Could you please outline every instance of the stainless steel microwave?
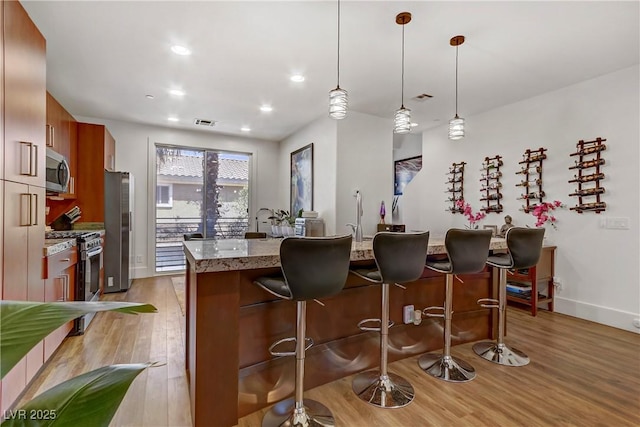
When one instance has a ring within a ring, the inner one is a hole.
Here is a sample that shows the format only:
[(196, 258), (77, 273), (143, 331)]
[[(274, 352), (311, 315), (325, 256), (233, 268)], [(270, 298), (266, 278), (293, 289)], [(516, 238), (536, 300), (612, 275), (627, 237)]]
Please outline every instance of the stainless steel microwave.
[(46, 154), (46, 183), (45, 187), (47, 192), (60, 193), (66, 193), (70, 175), (68, 163), (64, 156), (47, 147)]

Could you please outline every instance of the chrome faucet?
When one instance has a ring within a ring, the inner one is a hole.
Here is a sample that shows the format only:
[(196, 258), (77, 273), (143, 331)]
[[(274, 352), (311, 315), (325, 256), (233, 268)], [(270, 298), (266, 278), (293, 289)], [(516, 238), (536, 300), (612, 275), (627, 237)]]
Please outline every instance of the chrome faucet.
[(361, 194), (358, 189), (355, 194), (356, 202), (356, 224), (349, 223), (345, 225), (352, 227), (352, 232), (354, 235), (354, 240), (357, 242), (362, 242), (363, 240), (362, 224), (361, 224), (363, 212), (362, 205), (362, 198)]

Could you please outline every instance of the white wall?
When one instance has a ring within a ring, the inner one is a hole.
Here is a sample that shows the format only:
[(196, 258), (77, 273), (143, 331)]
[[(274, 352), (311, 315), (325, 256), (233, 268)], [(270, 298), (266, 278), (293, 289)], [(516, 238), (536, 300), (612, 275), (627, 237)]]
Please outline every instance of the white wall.
[(290, 210), (290, 157), (291, 153), (313, 142), (313, 209), (319, 213), (320, 217), (324, 219), (327, 235), (335, 234), (336, 202), (335, 196), (336, 186), (336, 160), (337, 126), (336, 121), (324, 116), (317, 119), (284, 140), (280, 142), (278, 177), (279, 184), (278, 189), (277, 206), (269, 206), (274, 208)]
[(393, 134), (393, 160), (401, 160), (422, 155), (422, 137), (420, 133), (410, 133), (408, 134)]
[[(403, 217), (410, 228), (423, 227), (430, 229), (434, 235), (442, 234), (451, 226), (461, 227), (466, 223), (461, 215), (445, 214), (445, 178), (449, 165), (454, 162), (466, 161), (465, 178), (465, 199), (476, 209), (480, 208), (480, 167), (484, 156), (504, 155), (503, 179), (504, 213), (490, 214), (482, 223), (501, 225), (504, 214), (511, 214), (515, 226), (535, 225), (534, 217), (519, 211), (523, 201), (518, 201), (520, 175), (515, 175), (525, 149), (547, 148), (548, 159), (544, 161), (543, 188), (547, 195), (546, 201), (558, 199), (568, 205), (566, 210), (556, 211), (558, 231), (547, 226), (547, 236), (557, 247), (555, 275), (563, 285), (557, 294), (555, 308), (558, 312), (638, 332), (632, 325), (632, 319), (640, 318), (639, 245), (639, 170), (640, 150), (639, 67), (635, 66), (475, 116), (467, 117), (467, 137), (458, 141), (448, 141), (447, 128), (443, 126), (423, 132), (423, 169), (406, 188), (403, 203), (404, 212), (411, 212)], [(568, 170), (576, 158), (568, 155), (575, 151), (578, 140), (592, 140), (599, 136), (607, 139), (607, 150), (603, 152), (605, 180), (601, 182), (606, 189), (603, 199), (607, 204), (607, 210), (601, 214), (589, 213), (579, 214), (567, 208), (577, 205), (577, 198), (567, 196), (577, 187), (568, 183), (576, 171)], [(630, 230), (604, 229), (600, 222), (607, 217), (629, 218)]]
[(155, 144), (161, 144), (222, 150), (252, 154), (251, 174), (250, 179), (251, 186), (250, 215), (251, 227), (255, 227), (253, 223), (256, 210), (261, 207), (274, 207), (278, 196), (278, 143), (264, 140), (236, 137), (222, 134), (184, 130), (117, 121), (75, 116), (77, 121), (89, 123), (104, 124), (116, 140), (116, 170), (127, 171), (134, 175), (135, 185), (134, 230), (134, 255), (142, 255), (142, 262), (135, 265), (134, 278), (150, 277), (155, 274), (153, 262), (155, 238), (152, 219), (155, 214), (154, 197), (155, 192), (153, 179), (156, 171), (149, 168), (150, 160), (155, 158)]
[(391, 210), (393, 194), (393, 123), (391, 119), (384, 119), (350, 110), (346, 119), (339, 121), (338, 126), (336, 206), (336, 234), (348, 233), (351, 229), (344, 224), (356, 222), (356, 203), (354, 195), (356, 189), (361, 192), (363, 204), (362, 226), (364, 235), (373, 235), (379, 222), (379, 212), (381, 201), (385, 202), (387, 213), (385, 219), (386, 223), (391, 223)]

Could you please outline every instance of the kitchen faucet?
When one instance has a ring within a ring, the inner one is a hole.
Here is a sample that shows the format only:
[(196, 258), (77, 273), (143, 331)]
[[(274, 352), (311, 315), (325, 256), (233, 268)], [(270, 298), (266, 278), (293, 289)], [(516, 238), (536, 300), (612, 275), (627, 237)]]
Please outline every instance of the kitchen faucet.
[(362, 198), (361, 194), (359, 190), (357, 190), (354, 196), (356, 199), (356, 224), (351, 223), (345, 224), (351, 227), (354, 235), (354, 240), (357, 242), (363, 242), (363, 237), (362, 226), (361, 224), (363, 211), (362, 208)]

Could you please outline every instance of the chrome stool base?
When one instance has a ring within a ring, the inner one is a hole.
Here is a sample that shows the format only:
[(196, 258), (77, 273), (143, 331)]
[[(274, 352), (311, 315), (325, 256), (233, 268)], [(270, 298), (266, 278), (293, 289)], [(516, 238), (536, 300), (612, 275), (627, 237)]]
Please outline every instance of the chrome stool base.
[(330, 410), (322, 404), (316, 401), (308, 399), (303, 399), (303, 407), (299, 410), (295, 410), (295, 399), (291, 398), (277, 403), (264, 415), (262, 422), (262, 427), (331, 427), (335, 426), (334, 418)]
[(495, 342), (480, 342), (473, 345), (473, 349), (476, 354), (484, 359), (497, 364), (508, 366), (526, 366), (530, 361), (529, 357), (526, 354), (519, 350), (514, 348), (510, 348), (503, 344), (498, 344)]
[(362, 400), (374, 406), (382, 408), (397, 408), (404, 407), (413, 401), (415, 393), (412, 385), (405, 379), (395, 374), (389, 373), (385, 376), (382, 376), (379, 371), (367, 371), (356, 375), (353, 380), (352, 384), (352, 388), (355, 394)]
[(449, 356), (428, 353), (420, 357), (418, 361), (419, 366), (427, 373), (432, 376), (439, 379), (452, 382), (465, 382), (473, 380), (476, 376), (475, 369), (465, 361)]

